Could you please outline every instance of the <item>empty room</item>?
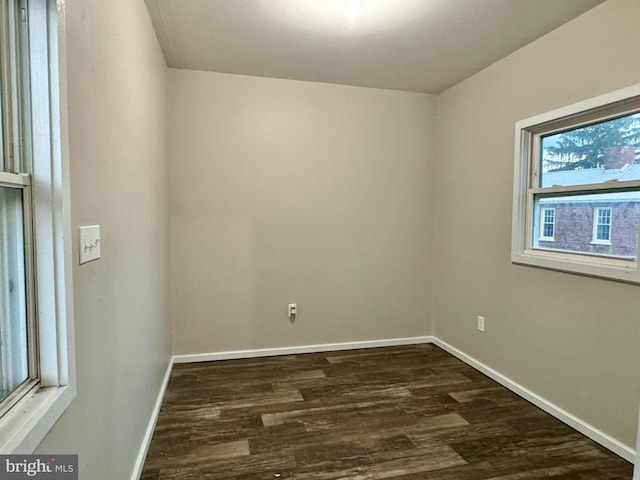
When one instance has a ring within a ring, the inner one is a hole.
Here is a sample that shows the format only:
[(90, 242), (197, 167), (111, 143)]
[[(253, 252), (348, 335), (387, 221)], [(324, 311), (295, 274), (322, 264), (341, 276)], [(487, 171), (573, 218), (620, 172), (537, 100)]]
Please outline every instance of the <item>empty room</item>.
[(0, 478), (138, 479), (477, 480), (555, 479), (640, 480), (640, 125), (640, 0), (0, 0)]

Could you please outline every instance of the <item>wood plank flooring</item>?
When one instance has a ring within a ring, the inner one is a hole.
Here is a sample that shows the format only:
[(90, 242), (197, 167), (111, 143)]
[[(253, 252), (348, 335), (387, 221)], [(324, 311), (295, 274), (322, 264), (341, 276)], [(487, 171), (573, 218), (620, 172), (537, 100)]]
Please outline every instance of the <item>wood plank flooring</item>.
[(592, 480), (632, 479), (631, 465), (434, 345), (409, 346), (175, 365), (142, 475), (142, 480), (275, 480), (363, 480), (384, 479), (407, 480), (529, 480), (533, 479)]

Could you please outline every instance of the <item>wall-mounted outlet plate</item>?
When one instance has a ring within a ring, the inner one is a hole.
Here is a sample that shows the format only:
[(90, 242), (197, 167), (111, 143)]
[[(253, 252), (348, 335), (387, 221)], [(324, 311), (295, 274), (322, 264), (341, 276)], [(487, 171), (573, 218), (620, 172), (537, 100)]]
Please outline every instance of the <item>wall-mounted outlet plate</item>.
[(83, 226), (79, 227), (79, 259), (80, 265), (100, 258), (101, 254), (101, 245), (100, 225), (93, 225), (91, 226)]

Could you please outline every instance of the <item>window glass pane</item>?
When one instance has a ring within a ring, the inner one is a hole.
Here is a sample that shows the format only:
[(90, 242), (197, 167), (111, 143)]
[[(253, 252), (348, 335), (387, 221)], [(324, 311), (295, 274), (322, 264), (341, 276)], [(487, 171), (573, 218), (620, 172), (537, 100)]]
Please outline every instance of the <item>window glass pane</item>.
[(7, 116), (7, 110), (10, 106), (11, 97), (9, 80), (10, 68), (10, 43), (9, 26), (11, 15), (9, 11), (10, 6), (8, 2), (0, 0), (0, 171), (7, 171), (7, 163), (6, 158), (8, 149), (7, 144), (10, 143), (8, 139), (8, 124), (10, 120)]
[(23, 216), (23, 190), (19, 189), (0, 187), (0, 400), (5, 398), (29, 377), (28, 364), (25, 262)]
[(640, 118), (640, 113), (631, 115), (543, 137), (541, 148), (541, 157), (542, 171), (540, 183), (541, 187), (597, 184), (613, 180), (623, 181), (640, 180)]
[[(618, 193), (590, 194), (538, 198), (535, 203), (535, 209), (532, 244), (538, 249), (561, 251), (616, 257), (623, 259), (633, 259), (637, 257), (638, 249), (638, 236), (640, 225), (640, 192), (622, 192)], [(544, 209), (554, 209), (553, 241), (545, 241), (546, 219), (540, 216)]]

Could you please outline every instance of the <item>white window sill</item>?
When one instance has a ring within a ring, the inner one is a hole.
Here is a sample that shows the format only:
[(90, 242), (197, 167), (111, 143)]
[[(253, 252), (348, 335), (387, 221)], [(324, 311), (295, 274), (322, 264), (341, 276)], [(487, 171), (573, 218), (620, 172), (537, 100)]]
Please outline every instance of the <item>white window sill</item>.
[(629, 283), (640, 284), (640, 271), (636, 259), (620, 259), (608, 257), (596, 256), (557, 251), (548, 251), (537, 249), (527, 249), (522, 252), (512, 251), (511, 259), (513, 264), (527, 265), (552, 270), (614, 280)]
[(597, 240), (593, 240), (595, 241), (589, 242), (593, 245), (598, 245), (611, 246), (611, 241)]
[(0, 453), (5, 454), (32, 454), (55, 423), (69, 406), (76, 394), (75, 389), (69, 385), (60, 387), (41, 387), (35, 388), (21, 399), (16, 405), (0, 419)]
[(552, 242), (556, 241), (554, 237), (541, 237), (540, 236), (539, 241)]

